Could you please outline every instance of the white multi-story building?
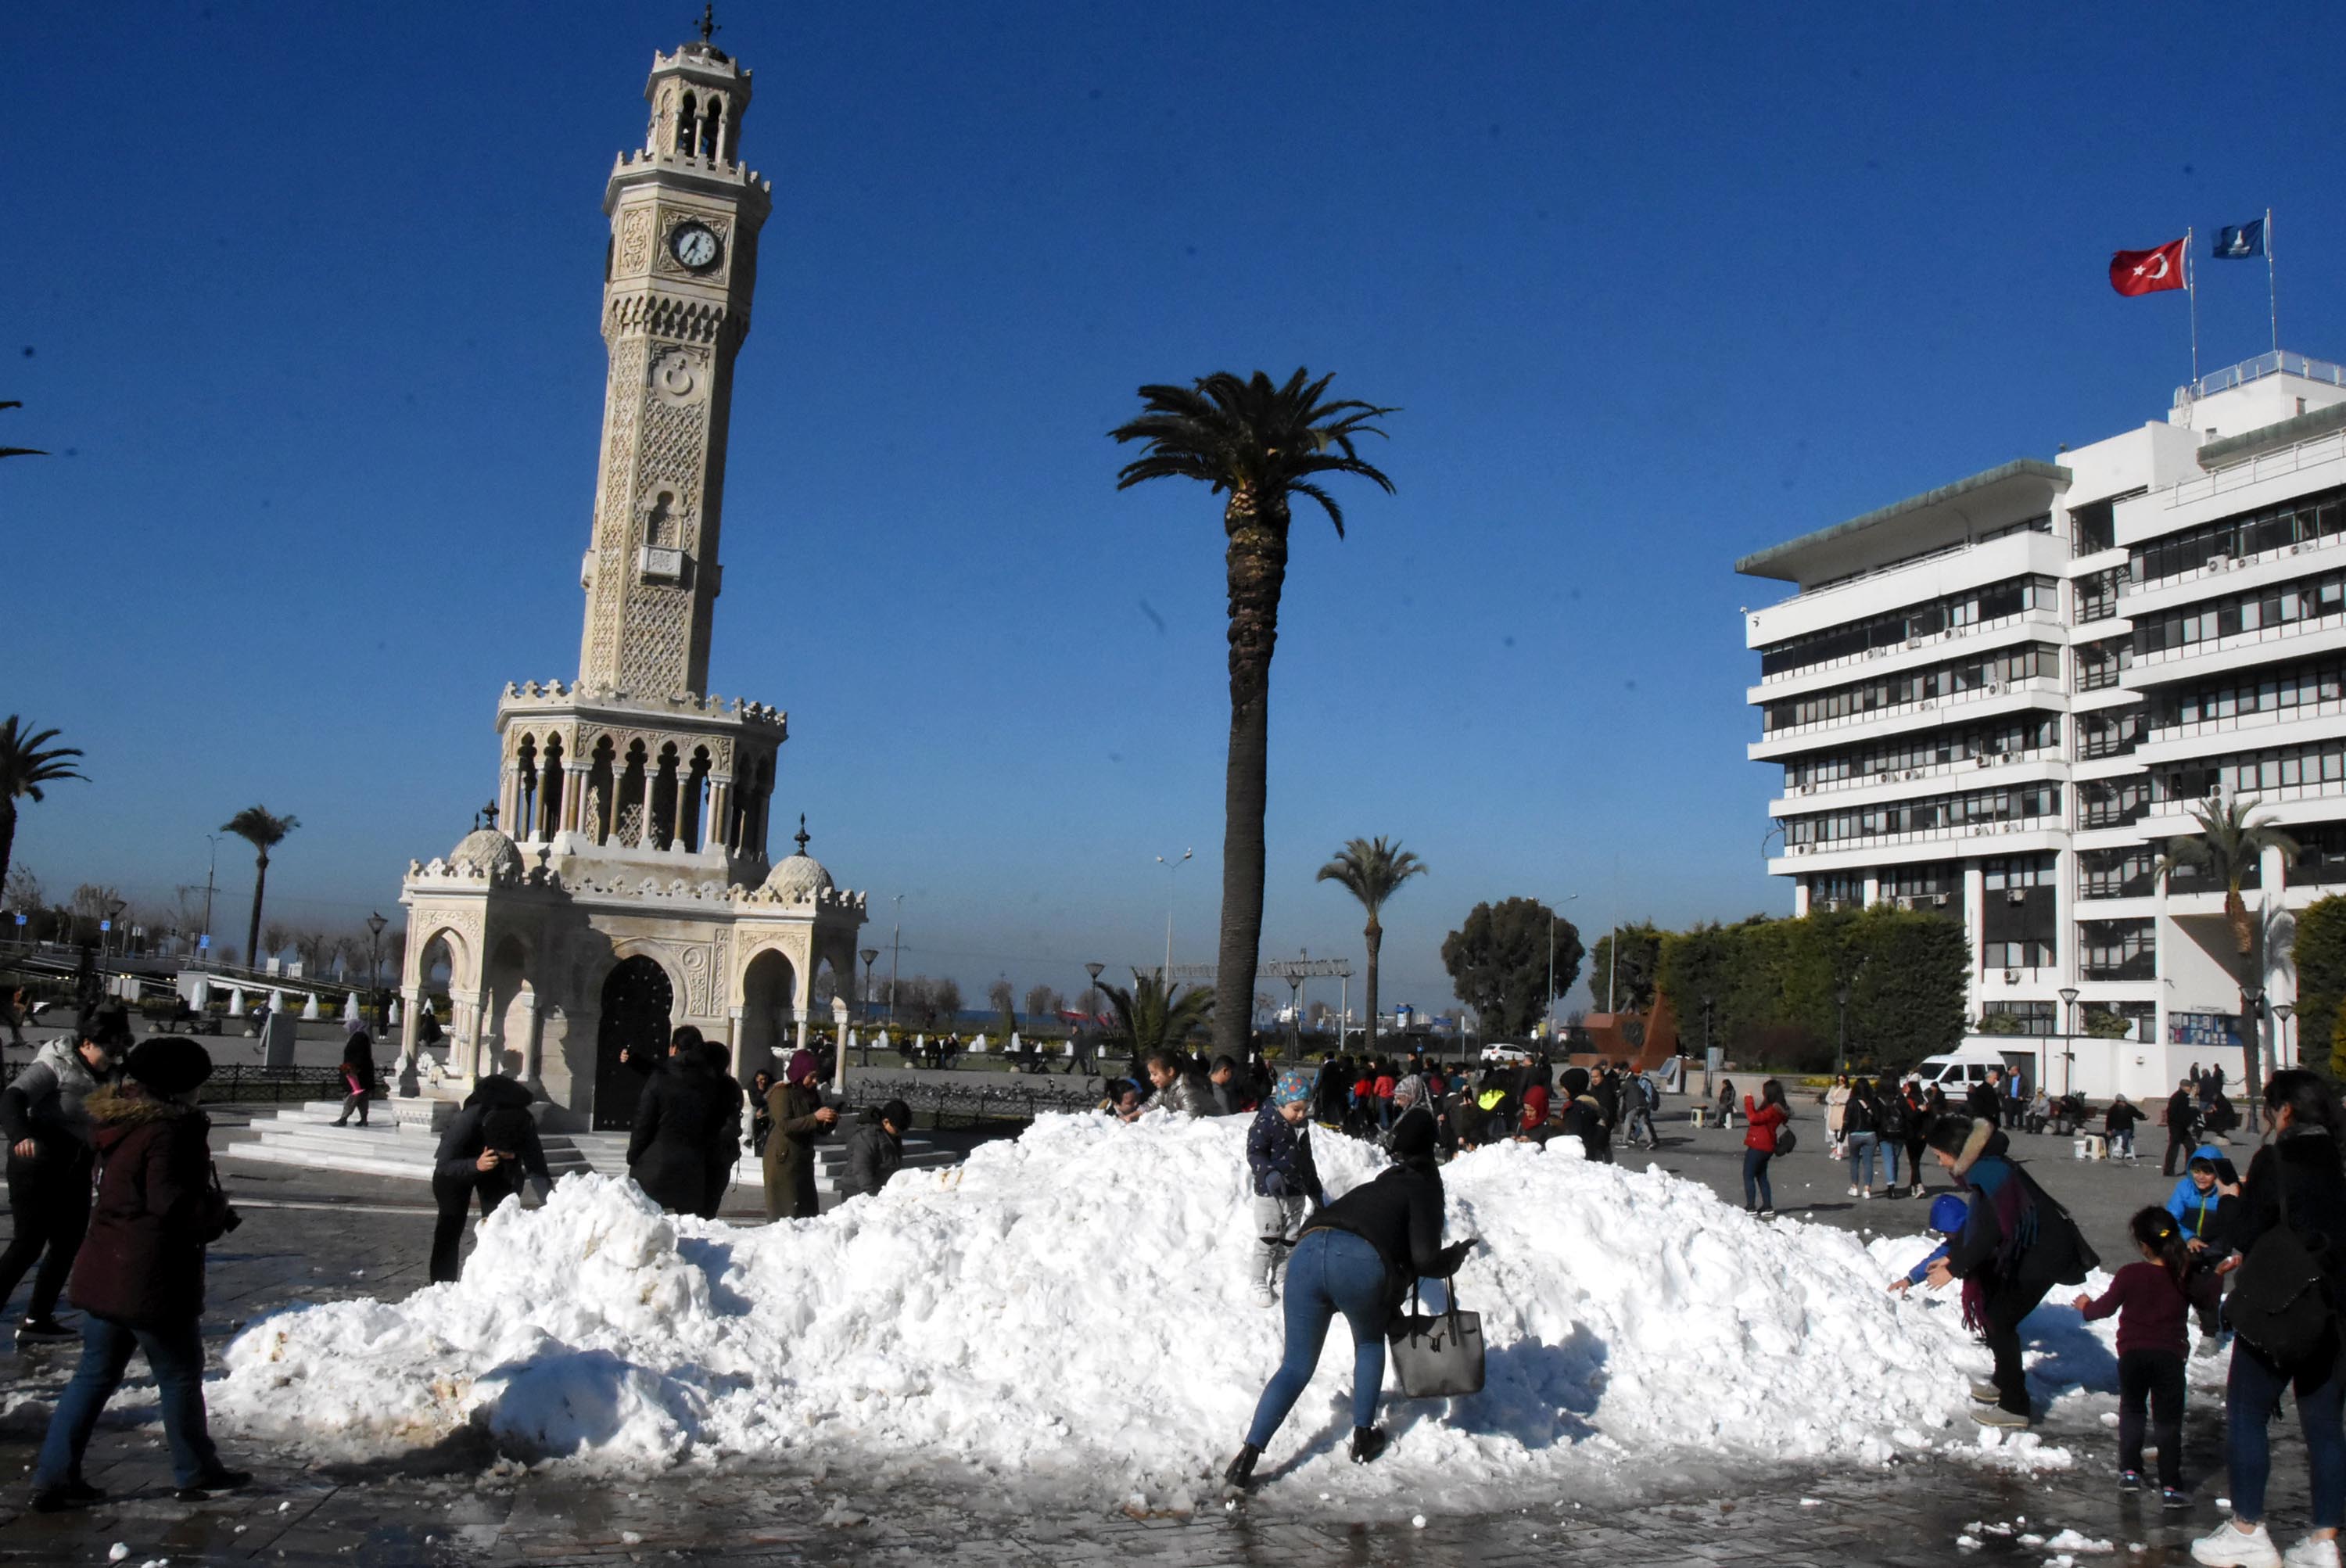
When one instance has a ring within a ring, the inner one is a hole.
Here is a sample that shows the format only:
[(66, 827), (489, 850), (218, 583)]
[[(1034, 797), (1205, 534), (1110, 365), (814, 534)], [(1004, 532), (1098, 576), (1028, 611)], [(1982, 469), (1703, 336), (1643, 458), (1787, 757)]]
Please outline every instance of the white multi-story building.
[[(1781, 767), (1781, 845), (1769, 870), (1793, 881), (1796, 911), (1892, 901), (1963, 921), (1973, 959), (1969, 1017), (1974, 1041), (2030, 1060), (2036, 1080), (2096, 1095), (2163, 1096), (2192, 1062), (2242, 1071), (2240, 1000), (2222, 890), (2153, 876), (2168, 839), (2194, 830), (2187, 809), (2213, 797), (2252, 797), (2301, 844), (2293, 864), (2269, 853), (2245, 896), (2269, 935), (2259, 1030), (2268, 1062), (2294, 1060), (2292, 912), (2346, 883), (2346, 368), (2281, 351), (2263, 355), (2178, 389), (2167, 419), (2045, 460), (2019, 459), (1742, 559), (1738, 572), (1794, 584), (1790, 598), (1745, 614), (1747, 639), (1762, 667), (1749, 697), (1762, 720), (1750, 759)], [(2087, 1038), (2086, 1015), (2107, 1011), (2130, 1021), (2123, 1039)]]

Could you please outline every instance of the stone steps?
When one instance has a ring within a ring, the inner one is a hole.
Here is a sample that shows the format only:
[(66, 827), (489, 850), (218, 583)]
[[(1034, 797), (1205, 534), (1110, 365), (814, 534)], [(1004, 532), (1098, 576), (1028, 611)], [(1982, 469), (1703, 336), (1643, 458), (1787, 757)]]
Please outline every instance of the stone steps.
[[(444, 1100), (404, 1099), (373, 1104), (368, 1125), (333, 1126), (340, 1101), (311, 1102), (255, 1118), (246, 1129), (230, 1133), (219, 1153), (223, 1157), (429, 1182), (440, 1134), (457, 1108)], [(540, 1142), (554, 1176), (588, 1170), (624, 1175), (627, 1135), (615, 1132), (569, 1134), (541, 1132)], [(956, 1165), (960, 1156), (914, 1135), (903, 1140), (904, 1168), (927, 1168)], [(844, 1138), (834, 1137), (817, 1147), (817, 1186), (823, 1192), (835, 1192), (845, 1157)], [(762, 1188), (762, 1163), (745, 1150), (734, 1171), (733, 1188)]]

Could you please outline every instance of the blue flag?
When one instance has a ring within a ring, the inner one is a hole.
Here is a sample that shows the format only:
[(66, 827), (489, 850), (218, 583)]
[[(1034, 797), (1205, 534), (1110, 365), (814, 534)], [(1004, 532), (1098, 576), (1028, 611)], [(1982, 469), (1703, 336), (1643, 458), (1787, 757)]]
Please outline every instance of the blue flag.
[(2247, 259), (2265, 254), (2265, 219), (2259, 219), (2237, 227), (2227, 226), (2219, 229), (2210, 251), (2213, 259)]

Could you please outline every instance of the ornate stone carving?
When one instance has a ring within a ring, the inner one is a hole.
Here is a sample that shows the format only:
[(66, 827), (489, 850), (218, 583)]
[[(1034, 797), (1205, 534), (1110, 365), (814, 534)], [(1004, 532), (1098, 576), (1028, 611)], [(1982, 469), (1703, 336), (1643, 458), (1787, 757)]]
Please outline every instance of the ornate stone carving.
[[(637, 209), (624, 213), (618, 225), (617, 273), (631, 275), (642, 272), (648, 264), (652, 233), (652, 215), (648, 209)], [(663, 121), (668, 112), (664, 109)]]

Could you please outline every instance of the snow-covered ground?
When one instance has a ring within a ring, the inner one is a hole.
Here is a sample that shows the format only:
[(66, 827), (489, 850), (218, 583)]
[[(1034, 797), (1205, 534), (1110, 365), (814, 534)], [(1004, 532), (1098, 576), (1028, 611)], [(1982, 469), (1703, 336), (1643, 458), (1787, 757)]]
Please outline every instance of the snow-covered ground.
[[(663, 1216), (624, 1179), (567, 1176), (538, 1211), (509, 1203), (485, 1223), (463, 1279), (391, 1303), (347, 1301), (294, 1308), (256, 1323), (230, 1344), (210, 1408), (223, 1425), (326, 1457), (392, 1456), (478, 1423), (512, 1454), (627, 1472), (740, 1454), (817, 1463), (909, 1460), (970, 1467), (1005, 1481), (1183, 1512), (1208, 1496), (1280, 1352), (1280, 1314), (1247, 1304), (1244, 1119), (1121, 1125), (1096, 1115), (1050, 1116), (944, 1173), (904, 1171), (884, 1193), (806, 1222), (752, 1228)], [(1396, 1443), (1374, 1467), (1348, 1465), (1350, 1342), (1340, 1323), (1331, 1334), (1319, 1376), (1264, 1458), (1267, 1496), (1465, 1507), (1540, 1482), (1598, 1488), (1788, 1461), (1881, 1465), (1898, 1454), (1951, 1451), (2000, 1464), (2066, 1465), (2069, 1455), (2032, 1437), (1984, 1442), (1965, 1415), (1964, 1375), (1986, 1369), (1952, 1298), (1893, 1298), (1882, 1286), (1926, 1248), (1918, 1236), (1872, 1241), (1790, 1220), (1766, 1225), (1661, 1170), (1591, 1166), (1561, 1141), (1482, 1150), (1445, 1167), (1449, 1235), (1484, 1239), (1458, 1279), (1463, 1304), (1482, 1313), (1489, 1350), (1486, 1390), (1467, 1400), (1387, 1402)], [(2114, 1382), (2108, 1329), (2047, 1305), (2044, 1373), (2053, 1387)], [(1375, 1175), (1382, 1156), (1352, 1141), (1319, 1133), (1315, 1151), (1331, 1196)]]

